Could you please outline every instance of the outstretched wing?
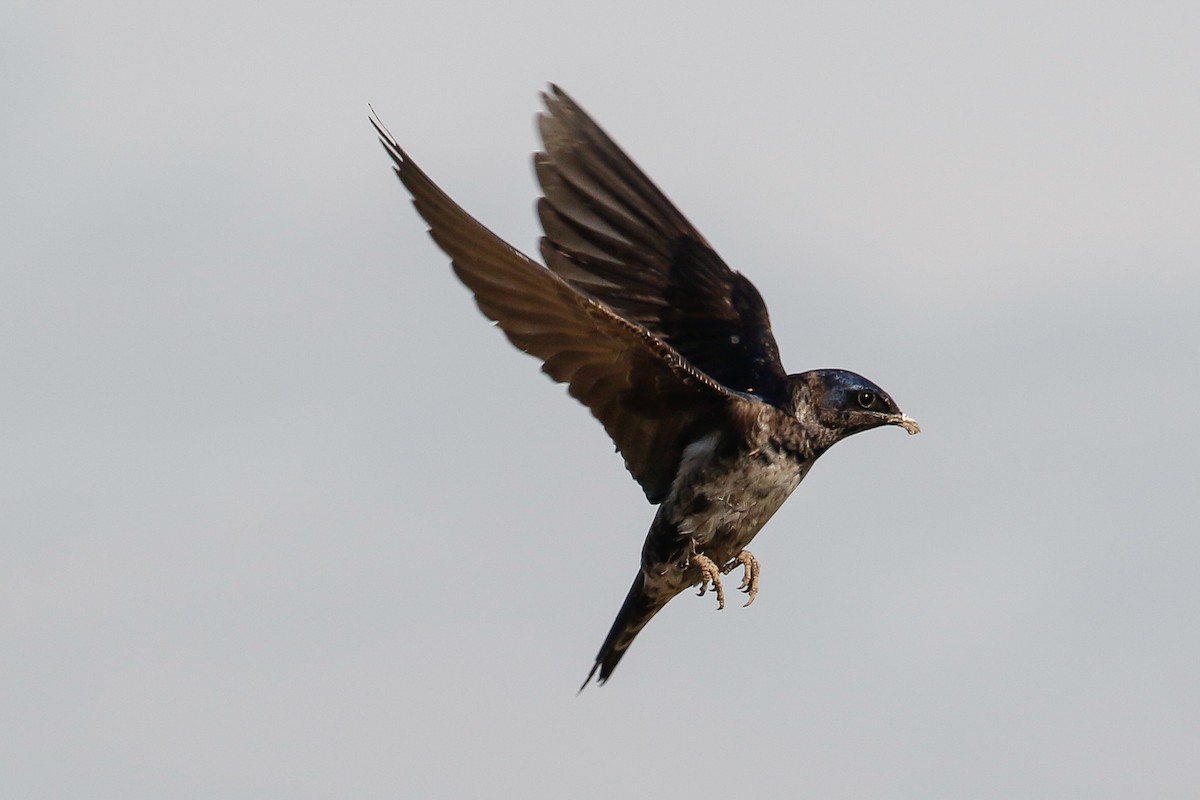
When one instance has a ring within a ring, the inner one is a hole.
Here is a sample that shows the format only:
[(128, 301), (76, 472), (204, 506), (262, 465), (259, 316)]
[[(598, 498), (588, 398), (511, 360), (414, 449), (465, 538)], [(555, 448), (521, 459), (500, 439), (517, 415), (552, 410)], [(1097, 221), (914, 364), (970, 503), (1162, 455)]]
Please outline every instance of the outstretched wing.
[(583, 292), (603, 301), (620, 315), (652, 331), (714, 380), (736, 391), (750, 393), (779, 406), (786, 402), (786, 379), (763, 299), (749, 279), (729, 268), (685, 217), (584, 111), (558, 87), (543, 95), (547, 110), (538, 120), (545, 151), (535, 155), (535, 167), (544, 195), (537, 206), (545, 234), (540, 247), (549, 268)]
[(496, 321), (514, 346), (543, 360), (543, 371), (568, 386), (570, 394), (586, 405), (605, 428), (624, 457), (627, 468), (643, 488), (650, 502), (658, 503), (666, 496), (678, 469), (683, 447), (699, 432), (715, 424), (730, 407), (754, 402), (733, 394), (688, 363), (678, 352), (647, 330), (628, 321), (504, 242), (463, 210), (416, 165), (375, 117), (371, 119), (402, 183), (412, 195), (416, 209), (429, 225), (432, 238), (450, 256), (455, 273), (472, 291), (483, 314)]

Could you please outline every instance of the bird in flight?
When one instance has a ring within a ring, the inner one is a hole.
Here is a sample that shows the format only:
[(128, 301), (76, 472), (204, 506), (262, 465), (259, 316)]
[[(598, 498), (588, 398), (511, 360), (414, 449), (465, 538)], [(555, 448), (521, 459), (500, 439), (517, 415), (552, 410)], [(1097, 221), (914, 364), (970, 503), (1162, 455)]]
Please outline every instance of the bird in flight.
[(715, 593), (719, 609), (726, 603), (721, 577), (741, 565), (748, 606), (759, 591), (760, 564), (746, 548), (827, 449), (852, 434), (891, 424), (916, 435), (920, 428), (881, 388), (860, 375), (835, 368), (787, 374), (782, 366), (763, 299), (748, 278), (730, 268), (684, 216), (582, 108), (556, 86), (550, 86), (538, 124), (544, 148), (533, 160), (543, 194), (536, 205), (544, 233), (539, 245), (546, 267), (509, 245), (462, 209), (418, 167), (374, 114), (370, 119), (435, 243), (450, 257), (455, 274), (472, 291), (483, 314), (495, 321), (517, 348), (542, 360), (542, 369), (591, 411), (608, 433), (649, 502), (659, 506), (643, 545), (639, 571), (581, 689), (596, 675), (603, 685), (645, 624), (674, 597), (691, 586)]

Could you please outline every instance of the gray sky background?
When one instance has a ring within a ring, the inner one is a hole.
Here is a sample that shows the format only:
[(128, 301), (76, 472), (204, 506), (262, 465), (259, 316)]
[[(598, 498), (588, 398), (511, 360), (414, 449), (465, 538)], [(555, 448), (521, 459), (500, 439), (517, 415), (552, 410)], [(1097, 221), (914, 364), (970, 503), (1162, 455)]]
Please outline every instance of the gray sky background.
[[(0, 495), (4, 528), (0, 574), (0, 780), (8, 797), (165, 798), (797, 796), (832, 798), (1106, 798), (1195, 796), (1200, 789), (1200, 493), (1197, 468), (1200, 337), (1200, 4), (1180, 3), (613, 3), (609, 4), (414, 2), (366, 4), (7, 3), (0, 15), (0, 173), (4, 264), (0, 279)], [(413, 213), (366, 121), (368, 101), (425, 169), (469, 210), (519, 248), (535, 252), (532, 114), (547, 81), (559, 82), (598, 119), (768, 301), (786, 366), (852, 368), (884, 386), (926, 431), (875, 430), (835, 447), (756, 541), (764, 588), (751, 610), (682, 595), (649, 626), (607, 686), (574, 695), (630, 583), (651, 512), (597, 423), (484, 321)]]

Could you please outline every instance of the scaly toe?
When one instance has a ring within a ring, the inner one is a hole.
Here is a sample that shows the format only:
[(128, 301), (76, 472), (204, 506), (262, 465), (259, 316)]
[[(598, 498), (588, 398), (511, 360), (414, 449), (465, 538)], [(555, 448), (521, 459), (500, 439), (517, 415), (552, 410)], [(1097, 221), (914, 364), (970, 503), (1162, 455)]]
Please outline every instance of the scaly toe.
[(743, 607), (748, 606), (753, 603), (758, 591), (761, 570), (757, 559), (749, 552), (744, 550), (736, 556), (735, 563), (743, 564), (744, 572), (742, 581), (738, 588), (749, 595), (748, 599)]
[(718, 610), (723, 610), (725, 603), (724, 589), (720, 577), (720, 570), (710, 558), (701, 554), (697, 554), (692, 557), (692, 561), (701, 571), (702, 579), (698, 596), (703, 596), (708, 590), (710, 583), (717, 596), (718, 604)]

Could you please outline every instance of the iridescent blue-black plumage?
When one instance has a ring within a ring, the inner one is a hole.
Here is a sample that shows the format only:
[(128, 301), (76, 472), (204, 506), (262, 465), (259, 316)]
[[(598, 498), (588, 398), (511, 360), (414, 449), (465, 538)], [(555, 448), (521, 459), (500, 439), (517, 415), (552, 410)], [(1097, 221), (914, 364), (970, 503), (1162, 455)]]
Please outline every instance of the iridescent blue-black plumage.
[(750, 281), (728, 267), (700, 234), (611, 139), (562, 91), (552, 86), (539, 125), (545, 148), (534, 160), (544, 195), (537, 206), (545, 234), (540, 248), (549, 270), (512, 248), (467, 214), (420, 170), (376, 119), (372, 120), (400, 178), (458, 276), (473, 292), (483, 314), (496, 321), (513, 344), (543, 361), (543, 370), (560, 382), (603, 423), (650, 502), (660, 505), (645, 540), (639, 572), (588, 676), (606, 680), (638, 632), (671, 599), (689, 586), (713, 587), (724, 605), (719, 575), (740, 564), (746, 569), (743, 587), (753, 600), (758, 584), (758, 562), (744, 550), (824, 451), (845, 436), (882, 425), (897, 425), (915, 434), (919, 429), (878, 385), (844, 370), (818, 370), (792, 375), (784, 373), (764, 302)]

